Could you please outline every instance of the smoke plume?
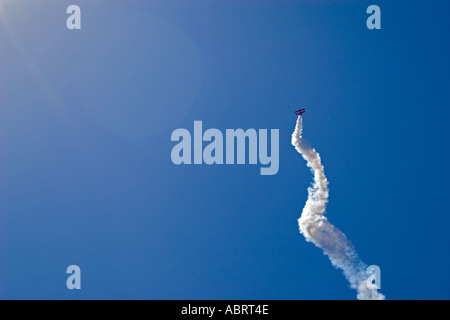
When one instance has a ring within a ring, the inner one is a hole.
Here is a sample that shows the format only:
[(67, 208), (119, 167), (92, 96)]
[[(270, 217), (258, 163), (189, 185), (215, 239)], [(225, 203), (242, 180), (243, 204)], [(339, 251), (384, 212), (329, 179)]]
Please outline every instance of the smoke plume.
[(329, 194), (328, 183), (321, 160), (319, 153), (309, 145), (309, 143), (302, 139), (302, 117), (298, 116), (296, 127), (292, 137), (292, 144), (306, 161), (314, 176), (314, 182), (312, 186), (308, 188), (308, 198), (300, 218), (298, 220), (300, 233), (304, 235), (305, 239), (323, 250), (324, 254), (328, 256), (333, 266), (342, 270), (351, 287), (357, 290), (358, 293), (357, 298), (361, 300), (384, 300), (385, 297), (372, 286), (367, 284), (368, 274), (366, 273), (367, 267), (359, 258), (352, 244), (342, 232), (330, 223), (324, 215), (325, 213)]

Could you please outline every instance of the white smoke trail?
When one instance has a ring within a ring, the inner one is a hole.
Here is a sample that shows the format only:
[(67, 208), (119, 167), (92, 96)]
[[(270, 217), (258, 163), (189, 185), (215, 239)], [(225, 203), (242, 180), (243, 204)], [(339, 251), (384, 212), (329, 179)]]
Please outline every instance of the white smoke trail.
[(312, 187), (308, 188), (308, 198), (300, 218), (298, 220), (300, 232), (307, 240), (323, 250), (324, 254), (328, 256), (333, 266), (343, 270), (345, 276), (352, 288), (356, 289), (358, 293), (357, 297), (361, 300), (384, 300), (385, 297), (374, 288), (368, 288), (367, 283), (368, 276), (366, 273), (367, 267), (359, 258), (352, 244), (342, 232), (330, 223), (324, 215), (329, 196), (328, 183), (321, 160), (319, 153), (306, 142), (302, 138), (302, 117), (298, 116), (296, 127), (292, 137), (292, 144), (307, 162), (307, 165), (311, 170), (314, 175), (314, 182)]

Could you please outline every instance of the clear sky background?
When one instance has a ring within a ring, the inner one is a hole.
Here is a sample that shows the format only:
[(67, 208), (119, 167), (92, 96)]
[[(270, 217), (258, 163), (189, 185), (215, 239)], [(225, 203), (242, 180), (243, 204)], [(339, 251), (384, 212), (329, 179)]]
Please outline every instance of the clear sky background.
[[(323, 1), (136, 1), (48, 1), (0, 0), (0, 298), (127, 299), (356, 299), (356, 293), (322, 253), (298, 233), (297, 221), (305, 202), (312, 175), (289, 141), (296, 122), (293, 110), (305, 106), (304, 137), (320, 152), (331, 187), (327, 218), (351, 239), (364, 263), (381, 266), (382, 291), (388, 299), (450, 299), (450, 281), (448, 185), (448, 147), (450, 111), (448, 1)], [(193, 131), (193, 120), (202, 120), (204, 128), (280, 129), (280, 168), (277, 176), (259, 176), (260, 165), (175, 166), (171, 161), (171, 132), (179, 127)], [(73, 264), (82, 267), (82, 291), (71, 291), (66, 288), (66, 267)], [(66, 8), (75, 3), (82, 9), (82, 30), (68, 31)], [(373, 3), (382, 7), (382, 30), (368, 30), (366, 8)]]

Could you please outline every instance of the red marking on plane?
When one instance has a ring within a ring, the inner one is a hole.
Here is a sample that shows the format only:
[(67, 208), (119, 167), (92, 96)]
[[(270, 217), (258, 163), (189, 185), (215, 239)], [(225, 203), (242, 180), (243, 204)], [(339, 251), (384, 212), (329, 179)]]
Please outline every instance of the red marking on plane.
[(300, 109), (296, 111), (295, 110), (295, 114), (298, 116), (301, 116), (302, 115), (306, 112), (305, 109)]

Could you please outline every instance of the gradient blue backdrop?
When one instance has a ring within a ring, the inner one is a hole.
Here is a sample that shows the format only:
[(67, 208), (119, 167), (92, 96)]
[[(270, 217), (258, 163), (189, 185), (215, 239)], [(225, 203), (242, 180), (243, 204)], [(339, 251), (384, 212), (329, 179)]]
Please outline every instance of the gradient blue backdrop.
[[(329, 219), (349, 237), (364, 262), (382, 267), (382, 292), (390, 299), (450, 299), (449, 219), (448, 201), (449, 71), (448, 1), (170, 1), (40, 1), (8, 0), (0, 3), (0, 298), (89, 299), (114, 298), (187, 299), (356, 299), (356, 292), (350, 288), (340, 271), (333, 268), (326, 257), (298, 233), (297, 222), (312, 178), (302, 158), (289, 143), (296, 119), (292, 112), (299, 106), (308, 108), (304, 118), (304, 137), (320, 152), (330, 184)], [(280, 129), (280, 170), (276, 176), (259, 176), (259, 165), (174, 166), (170, 159), (172, 131), (179, 128), (193, 129), (193, 120), (202, 120), (205, 128)], [(66, 268), (73, 263), (82, 268), (82, 291), (69, 291), (66, 287)], [(66, 7), (77, 3), (82, 9), (82, 30), (70, 31), (66, 28)], [(372, 3), (382, 7), (382, 29), (371, 31), (366, 28), (366, 9)]]

